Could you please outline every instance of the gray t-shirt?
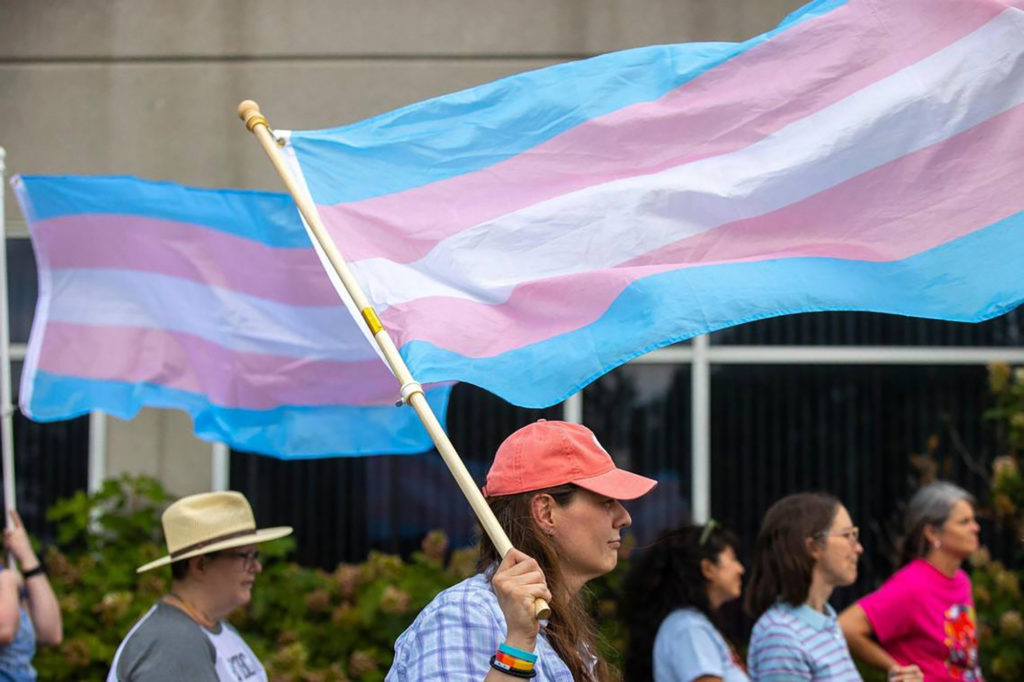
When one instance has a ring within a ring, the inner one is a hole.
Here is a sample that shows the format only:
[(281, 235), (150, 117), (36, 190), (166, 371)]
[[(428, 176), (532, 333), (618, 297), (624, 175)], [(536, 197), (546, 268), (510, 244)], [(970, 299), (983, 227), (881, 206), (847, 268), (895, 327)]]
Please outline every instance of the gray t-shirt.
[(267, 677), (264, 669), (252, 651), (232, 627), (221, 621), (213, 630), (204, 628), (182, 611), (161, 601), (156, 604), (129, 632), (118, 648), (106, 682), (179, 682), (184, 679), (193, 682), (266, 682)]

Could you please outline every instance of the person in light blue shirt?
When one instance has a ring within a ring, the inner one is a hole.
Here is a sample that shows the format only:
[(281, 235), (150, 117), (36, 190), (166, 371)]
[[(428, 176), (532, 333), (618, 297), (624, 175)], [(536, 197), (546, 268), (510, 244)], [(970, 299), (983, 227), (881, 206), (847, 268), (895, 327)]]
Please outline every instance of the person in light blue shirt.
[(766, 513), (756, 540), (746, 601), (747, 610), (756, 620), (748, 653), (748, 672), (756, 682), (790, 682), (796, 680), (851, 682), (862, 680), (851, 658), (847, 644), (828, 599), (836, 587), (850, 585), (856, 580), (858, 558), (864, 550), (859, 542), (859, 532), (845, 507), (833, 496), (817, 493), (802, 493), (788, 496), (776, 502)]
[(0, 564), (0, 682), (35, 682), (37, 675), (32, 663), (38, 645), (56, 645), (61, 643), (63, 635), (61, 616), (58, 603), (43, 566), (34, 551), (18, 514), (13, 508), (9, 513), (11, 519), (4, 532), (4, 549), (16, 564), (4, 567)]
[(663, 533), (635, 562), (625, 581), (623, 610), (629, 622), (630, 641), (625, 663), (624, 678), (631, 681), (678, 682), (744, 682), (748, 680), (742, 661), (710, 619), (722, 605), (740, 597), (744, 570), (736, 555), (737, 539), (713, 520), (703, 526), (686, 526)]

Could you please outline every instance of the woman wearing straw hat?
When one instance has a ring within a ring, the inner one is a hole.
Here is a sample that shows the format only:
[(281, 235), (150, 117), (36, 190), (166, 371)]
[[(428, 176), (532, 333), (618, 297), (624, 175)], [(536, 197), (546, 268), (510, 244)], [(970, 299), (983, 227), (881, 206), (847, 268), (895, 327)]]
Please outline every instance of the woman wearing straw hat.
[[(543, 682), (581, 680), (604, 682), (614, 675), (599, 657), (595, 642), (595, 627), (579, 594), (585, 583), (612, 570), (616, 565), (622, 530), (631, 524), (630, 517), (619, 501), (641, 497), (656, 485), (656, 481), (618, 469), (590, 430), (576, 424), (540, 420), (513, 433), (500, 446), (487, 477), (484, 495), (515, 548), (502, 559), (486, 536), (481, 539), (478, 574), (438, 594), (395, 643), (395, 660), (386, 680), (392, 682), (447, 679), (501, 681), (531, 677)], [(538, 623), (534, 615), (534, 600), (545, 598), (552, 608), (550, 620)]]
[(256, 545), (292, 533), (291, 527), (257, 529), (251, 508), (244, 496), (236, 492), (218, 492), (187, 496), (170, 505), (161, 517), (169, 555), (136, 569), (141, 572), (167, 565), (172, 566), (172, 590), (135, 624), (117, 650), (106, 682), (169, 682), (173, 681), (206, 682), (228, 681), (265, 682), (267, 677), (262, 665), (237, 632), (223, 620), (233, 610), (248, 603), (255, 578), (262, 570)]

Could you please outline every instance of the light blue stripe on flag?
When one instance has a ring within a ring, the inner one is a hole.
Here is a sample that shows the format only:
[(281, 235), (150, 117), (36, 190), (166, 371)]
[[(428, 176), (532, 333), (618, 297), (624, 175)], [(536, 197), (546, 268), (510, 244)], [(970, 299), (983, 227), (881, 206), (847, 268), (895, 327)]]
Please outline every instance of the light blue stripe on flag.
[[(1021, 265), (1024, 260), (1024, 215), (1024, 211), (962, 238), (902, 260), (891, 262), (871, 262), (825, 258), (795, 258), (684, 268), (638, 280), (622, 291), (604, 315), (588, 326), (530, 345), (487, 358), (467, 358), (423, 341), (410, 341), (400, 350), (415, 375), (424, 381), (455, 380), (481, 385), (521, 407), (542, 408), (564, 400), (612, 368), (658, 348), (741, 323), (788, 314), (840, 310), (892, 313), (965, 322), (981, 322), (1008, 312), (1024, 302), (1024, 278)], [(636, 347), (636, 338), (621, 331), (642, 327), (650, 345)], [(572, 357), (575, 362), (551, 362), (552, 358)], [(748, 295), (757, 290), (760, 297), (755, 306)], [(984, 267), (984, 277), (977, 277), (978, 267)], [(583, 347), (593, 354), (579, 353)], [(589, 356), (590, 364), (580, 362)]]
[[(322, 457), (421, 453), (433, 447), (431, 440), (411, 408), (390, 406), (282, 406), (269, 410), (252, 410), (225, 408), (212, 403), (202, 395), (151, 384), (133, 384), (115, 381), (101, 381), (56, 375), (40, 371), (36, 376), (33, 394), (33, 420), (45, 422), (71, 418), (96, 409), (123, 419), (132, 419), (143, 406), (182, 409), (193, 418), (195, 434), (204, 440), (225, 442), (234, 449), (273, 456), (280, 459), (305, 459)], [(447, 411), (450, 387), (440, 386), (425, 391), (428, 403), (442, 422)]]
[(507, 77), (484, 85), (420, 102), (346, 126), (319, 131), (293, 131), (290, 138), (314, 200), (320, 204), (336, 204), (393, 193), (486, 168), (545, 142), (586, 121), (637, 103), (655, 100), (717, 66), (804, 22), (843, 6), (848, 0), (818, 0), (793, 13), (776, 29), (741, 43), (695, 43), (653, 46), (615, 52)]
[(312, 248), (293, 200), (288, 194), (248, 190), (192, 188), (169, 182), (154, 181), (127, 176), (44, 176), (20, 175), (20, 180), (31, 198), (31, 215), (26, 220), (38, 221), (71, 215), (96, 214), (117, 214), (197, 224), (279, 248)]

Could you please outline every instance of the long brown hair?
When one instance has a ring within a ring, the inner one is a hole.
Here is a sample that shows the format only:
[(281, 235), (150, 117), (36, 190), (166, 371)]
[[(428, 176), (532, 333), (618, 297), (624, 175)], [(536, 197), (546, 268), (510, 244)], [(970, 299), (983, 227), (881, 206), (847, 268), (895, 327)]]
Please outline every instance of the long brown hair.
[[(544, 574), (552, 597), (550, 606), (552, 610), (545, 633), (549, 643), (577, 681), (610, 682), (619, 679), (618, 673), (598, 655), (596, 625), (587, 610), (581, 594), (573, 594), (566, 588), (555, 545), (535, 524), (532, 512), (532, 499), (539, 494), (549, 494), (558, 505), (564, 507), (571, 503), (579, 488), (571, 484), (513, 495), (490, 497), (488, 503), (515, 548), (536, 560)], [(480, 552), (478, 571), (483, 572), (502, 559), (486, 533), (481, 533)], [(590, 671), (590, 655), (598, 658), (592, 674)]]
[(815, 563), (807, 543), (808, 538), (817, 541), (830, 528), (841, 505), (837, 498), (823, 493), (800, 493), (785, 497), (773, 504), (766, 513), (756, 539), (749, 581), (745, 599), (745, 608), (755, 620), (778, 600), (798, 607), (807, 600)]

